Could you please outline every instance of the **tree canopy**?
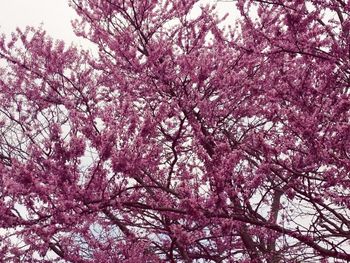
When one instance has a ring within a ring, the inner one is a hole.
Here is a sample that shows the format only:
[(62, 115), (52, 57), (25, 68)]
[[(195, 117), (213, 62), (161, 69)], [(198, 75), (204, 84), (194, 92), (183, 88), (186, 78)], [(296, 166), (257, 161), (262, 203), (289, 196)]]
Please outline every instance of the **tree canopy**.
[(195, 0), (73, 0), (69, 3), (80, 17), (73, 24), (76, 35), (90, 41), (96, 52), (52, 39), (44, 30), (30, 27), (19, 29), (9, 37), (1, 36), (0, 41), (0, 255), (4, 262), (192, 262), (350, 262), (350, 48), (350, 2), (343, 0), (268, 0), (233, 0), (230, 12), (237, 11), (236, 19), (227, 25), (226, 18), (218, 15), (214, 4)]

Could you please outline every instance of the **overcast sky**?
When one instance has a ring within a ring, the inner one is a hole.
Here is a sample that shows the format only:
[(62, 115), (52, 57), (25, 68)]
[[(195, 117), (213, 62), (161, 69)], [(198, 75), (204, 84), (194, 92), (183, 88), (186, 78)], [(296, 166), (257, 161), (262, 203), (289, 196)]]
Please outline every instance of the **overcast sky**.
[[(14, 31), (17, 27), (24, 28), (28, 25), (37, 27), (41, 25), (41, 24), (48, 34), (54, 38), (63, 39), (69, 43), (73, 41), (80, 44), (82, 43), (74, 35), (70, 22), (76, 15), (73, 9), (68, 6), (68, 0), (0, 0), (0, 33), (4, 33), (9, 34)], [(218, 2), (218, 7), (220, 15), (233, 10), (233, 2)], [(204, 0), (204, 2), (217, 1), (215, 0)]]
[(69, 42), (76, 39), (70, 23), (71, 19), (75, 17), (75, 13), (73, 9), (69, 8), (68, 1), (62, 0), (0, 0), (0, 32), (8, 34), (16, 29), (16, 27), (24, 28), (28, 25), (39, 27), (42, 22), (43, 24), (43, 28), (54, 38), (64, 39)]

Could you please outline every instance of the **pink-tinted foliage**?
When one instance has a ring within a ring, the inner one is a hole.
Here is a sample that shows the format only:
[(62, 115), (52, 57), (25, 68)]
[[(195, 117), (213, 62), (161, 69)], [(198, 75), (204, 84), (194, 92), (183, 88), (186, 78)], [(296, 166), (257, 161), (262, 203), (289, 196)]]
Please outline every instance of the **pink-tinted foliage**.
[(350, 262), (350, 50), (350, 3), (342, 0), (306, 1), (277, 1), (239, 0), (231, 3), (240, 15), (232, 27), (225, 27), (215, 8), (195, 0), (72, 0), (71, 4), (80, 18), (72, 24), (77, 35), (89, 40), (99, 53), (94, 55), (85, 50), (53, 40), (42, 30), (31, 28), (15, 31), (9, 39), (0, 38), (0, 185), (0, 257), (5, 262), (338, 262)]

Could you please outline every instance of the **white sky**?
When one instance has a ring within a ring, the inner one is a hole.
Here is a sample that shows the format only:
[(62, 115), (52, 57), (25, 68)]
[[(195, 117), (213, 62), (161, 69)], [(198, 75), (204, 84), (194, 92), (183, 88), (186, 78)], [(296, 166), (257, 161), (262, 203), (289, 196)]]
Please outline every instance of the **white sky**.
[(42, 23), (44, 28), (51, 37), (55, 38), (62, 39), (70, 43), (72, 40), (77, 41), (71, 26), (70, 20), (75, 17), (75, 13), (73, 9), (68, 6), (68, 1), (62, 0), (0, 0), (0, 32), (3, 33), (9, 34), (14, 31), (17, 27), (24, 28), (28, 25), (38, 27)]
[[(39, 27), (41, 24), (48, 34), (55, 39), (62, 39), (69, 43), (73, 41), (78, 44), (81, 44), (82, 40), (80, 40), (74, 35), (70, 21), (76, 17), (75, 11), (68, 6), (68, 0), (0, 0), (0, 33), (10, 34), (12, 32), (18, 27), (23, 29), (27, 26)], [(221, 16), (222, 15), (227, 12), (234, 13), (234, 2), (227, 2), (223, 1), (218, 3), (218, 10)], [(206, 3), (217, 0), (202, 0)]]

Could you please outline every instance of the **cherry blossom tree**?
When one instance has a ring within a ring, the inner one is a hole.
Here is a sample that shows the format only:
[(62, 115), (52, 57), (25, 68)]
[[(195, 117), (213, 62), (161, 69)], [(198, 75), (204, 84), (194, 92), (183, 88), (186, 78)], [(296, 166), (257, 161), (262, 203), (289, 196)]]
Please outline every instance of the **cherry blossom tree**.
[(235, 10), (240, 14), (230, 23), (218, 15), (213, 2), (208, 4), (195, 0), (72, 0), (70, 4), (81, 18), (73, 22), (75, 33), (91, 42), (92, 52), (83, 47), (68, 46), (51, 38), (42, 30), (29, 27), (0, 40), (0, 186), (0, 256), (3, 262), (344, 262), (350, 262), (350, 66), (350, 2), (343, 0), (279, 1), (240, 0), (232, 2), (230, 13)]

